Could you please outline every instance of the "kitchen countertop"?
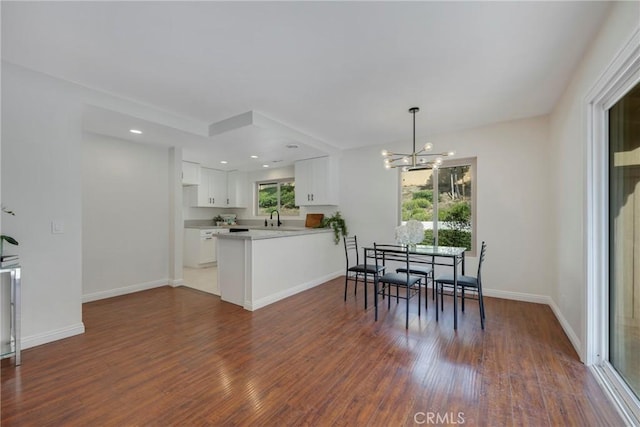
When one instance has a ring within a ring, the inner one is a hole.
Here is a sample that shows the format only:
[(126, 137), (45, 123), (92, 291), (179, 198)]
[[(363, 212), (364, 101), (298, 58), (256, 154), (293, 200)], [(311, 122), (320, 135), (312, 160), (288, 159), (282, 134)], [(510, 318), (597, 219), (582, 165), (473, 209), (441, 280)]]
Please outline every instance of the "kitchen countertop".
[(311, 234), (316, 234), (333, 232), (332, 228), (318, 228), (284, 227), (277, 228), (275, 227), (254, 227), (232, 226), (235, 228), (249, 228), (249, 231), (243, 232), (239, 232), (227, 233), (219, 235), (218, 238), (226, 239), (247, 240), (258, 240), (275, 238), (290, 237)]

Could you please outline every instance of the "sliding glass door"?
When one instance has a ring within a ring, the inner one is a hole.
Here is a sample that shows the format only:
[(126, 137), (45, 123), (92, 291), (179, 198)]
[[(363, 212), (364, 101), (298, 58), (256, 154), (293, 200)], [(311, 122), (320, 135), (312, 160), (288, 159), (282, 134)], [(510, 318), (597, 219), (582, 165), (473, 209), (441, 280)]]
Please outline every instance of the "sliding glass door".
[(609, 111), (609, 284), (609, 361), (636, 396), (640, 396), (640, 85), (637, 85), (614, 105)]

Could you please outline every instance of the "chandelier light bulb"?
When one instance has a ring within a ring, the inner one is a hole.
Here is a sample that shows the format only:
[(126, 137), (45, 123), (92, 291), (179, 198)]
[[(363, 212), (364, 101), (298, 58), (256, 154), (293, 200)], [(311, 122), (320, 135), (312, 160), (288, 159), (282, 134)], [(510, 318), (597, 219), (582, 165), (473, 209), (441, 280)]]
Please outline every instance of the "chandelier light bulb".
[(405, 153), (391, 152), (385, 149), (381, 151), (384, 161), (384, 165), (386, 169), (398, 168), (403, 171), (407, 171), (417, 169), (425, 169), (430, 168), (437, 169), (443, 164), (443, 157), (453, 156), (456, 152), (452, 151), (433, 153), (434, 147), (432, 143), (428, 142), (416, 149), (416, 130), (415, 115), (420, 109), (417, 107), (413, 107), (408, 110), (413, 115), (413, 149), (411, 153)]

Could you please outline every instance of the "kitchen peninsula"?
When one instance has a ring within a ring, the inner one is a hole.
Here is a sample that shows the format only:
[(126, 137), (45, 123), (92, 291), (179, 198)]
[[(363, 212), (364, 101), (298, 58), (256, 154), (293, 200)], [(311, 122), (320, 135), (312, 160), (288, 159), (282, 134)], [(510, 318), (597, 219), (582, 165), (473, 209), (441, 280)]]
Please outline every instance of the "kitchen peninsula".
[(332, 229), (288, 228), (284, 229), (251, 229), (247, 231), (218, 235), (218, 281), (222, 300), (242, 306), (246, 309), (252, 311), (313, 287), (344, 274), (344, 254), (342, 246), (334, 243)]

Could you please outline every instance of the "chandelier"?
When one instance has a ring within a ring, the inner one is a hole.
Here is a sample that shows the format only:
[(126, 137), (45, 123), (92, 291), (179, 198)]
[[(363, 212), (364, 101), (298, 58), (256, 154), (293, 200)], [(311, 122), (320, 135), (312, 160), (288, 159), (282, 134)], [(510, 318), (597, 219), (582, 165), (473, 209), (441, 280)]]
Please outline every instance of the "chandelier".
[(433, 147), (432, 143), (426, 143), (420, 151), (416, 151), (415, 128), (415, 114), (419, 111), (419, 107), (411, 107), (408, 111), (413, 114), (413, 150), (411, 154), (396, 153), (385, 150), (382, 151), (385, 167), (388, 169), (401, 167), (405, 171), (417, 169), (437, 169), (442, 163), (444, 157), (452, 156), (456, 153), (453, 151), (438, 153), (432, 153)]

